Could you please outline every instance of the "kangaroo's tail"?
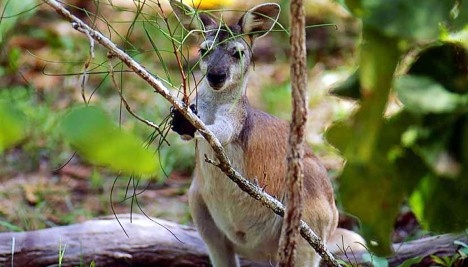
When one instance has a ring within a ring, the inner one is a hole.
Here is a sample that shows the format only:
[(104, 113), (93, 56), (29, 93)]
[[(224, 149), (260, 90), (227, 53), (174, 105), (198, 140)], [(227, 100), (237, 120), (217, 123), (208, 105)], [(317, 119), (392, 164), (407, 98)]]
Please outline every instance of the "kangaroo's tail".
[(358, 252), (366, 250), (366, 243), (364, 239), (358, 234), (352, 231), (342, 228), (337, 228), (334, 233), (329, 239), (326, 246), (329, 251), (333, 253), (343, 253)]

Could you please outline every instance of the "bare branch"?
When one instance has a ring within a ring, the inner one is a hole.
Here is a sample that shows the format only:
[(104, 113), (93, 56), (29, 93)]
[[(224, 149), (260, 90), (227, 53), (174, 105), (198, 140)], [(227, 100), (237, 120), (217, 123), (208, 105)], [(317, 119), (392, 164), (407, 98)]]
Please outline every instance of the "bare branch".
[[(73, 15), (55, 0), (42, 0), (56, 10), (56, 12), (71, 23), (76, 30), (90, 36), (97, 42), (109, 50), (139, 76), (155, 89), (155, 91), (166, 99), (190, 121), (210, 144), (219, 162), (218, 167), (234, 182), (244, 191), (280, 216), (284, 216), (284, 208), (281, 202), (264, 192), (258, 186), (246, 179), (232, 167), (230, 162), (221, 144), (214, 135), (198, 117), (184, 104), (165, 87), (162, 82), (155, 77), (107, 38), (105, 36), (91, 28), (78, 18)], [(332, 266), (340, 266), (334, 258), (330, 252), (326, 249), (318, 236), (310, 229), (305, 222), (301, 221), (301, 234), (311, 245), (315, 249), (325, 262)]]

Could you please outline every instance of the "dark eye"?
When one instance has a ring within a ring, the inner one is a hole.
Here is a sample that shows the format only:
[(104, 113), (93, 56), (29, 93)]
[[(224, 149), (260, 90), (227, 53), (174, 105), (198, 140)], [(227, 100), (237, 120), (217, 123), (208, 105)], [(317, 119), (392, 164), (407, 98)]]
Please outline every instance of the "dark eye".
[(243, 58), (245, 54), (246, 53), (242, 50), (235, 50), (233, 54), (232, 55), (234, 58), (239, 59)]
[(200, 48), (199, 50), (200, 56), (205, 56), (207, 54), (208, 50), (203, 48)]

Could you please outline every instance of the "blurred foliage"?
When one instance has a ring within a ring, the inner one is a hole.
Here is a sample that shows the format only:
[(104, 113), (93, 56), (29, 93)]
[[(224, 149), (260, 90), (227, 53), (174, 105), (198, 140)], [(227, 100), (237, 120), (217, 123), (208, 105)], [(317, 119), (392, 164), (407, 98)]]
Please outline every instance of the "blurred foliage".
[[(48, 99), (40, 101), (31, 93), (30, 89), (20, 86), (8, 88), (0, 88), (0, 101), (5, 109), (0, 108), (0, 126), (0, 136), (9, 136), (20, 142), (10, 143), (10, 146), (3, 147), (6, 149), (10, 148), (17, 143), (27, 154), (27, 161), (17, 155), (9, 160), (9, 157), (1, 157), (2, 161), (6, 159), (7, 166), (0, 171), (0, 175), (10, 172), (14, 168), (22, 169), (24, 171), (31, 171), (38, 168), (39, 162), (41, 157), (50, 158), (55, 165), (64, 160), (66, 156), (61, 153), (63, 150), (63, 143), (56, 130), (57, 122), (61, 113), (53, 108)], [(7, 113), (3, 113), (6, 109)]]
[(13, 31), (15, 26), (19, 19), (27, 19), (33, 15), (37, 11), (36, 6), (37, 0), (24, 0), (20, 1), (10, 0), (5, 0), (0, 3), (0, 10), (1, 14), (0, 19), (0, 46), (6, 40), (6, 36)]
[(0, 156), (6, 148), (14, 145), (20, 141), (25, 137), (26, 122), (25, 115), (9, 102), (0, 99)]
[(289, 119), (291, 115), (292, 106), (291, 95), (291, 86), (289, 82), (278, 85), (279, 84), (272, 84), (269, 86), (264, 88), (261, 95), (263, 102), (265, 106), (265, 111), (276, 116), (285, 120)]
[[(347, 162), (340, 179), (340, 196), (344, 208), (361, 219), (363, 233), (367, 240), (376, 241), (377, 245), (370, 248), (380, 255), (389, 254), (394, 221), (403, 202), (407, 200), (424, 227), (433, 231), (458, 231), (468, 227), (468, 214), (464, 211), (468, 202), (468, 92), (467, 45), (466, 32), (468, 28), (467, 3), (459, 1), (420, 0), (416, 1), (362, 0), (347, 0), (342, 2), (354, 15), (362, 20), (362, 42), (360, 46), (359, 68), (354, 75), (334, 92), (340, 95), (357, 99), (361, 108), (347, 121), (334, 126), (327, 131), (327, 139), (342, 152)], [(389, 117), (382, 116), (388, 106), (393, 86), (401, 103), (399, 111)], [(395, 71), (410, 51), (417, 51), (406, 74), (396, 77)], [(458, 39), (451, 38), (452, 43), (442, 42), (447, 35), (462, 37)]]
[(143, 142), (133, 135), (129, 133), (124, 132), (111, 122), (110, 116), (100, 109), (93, 106), (73, 108), (63, 119), (60, 126), (61, 131), (64, 137), (79, 154), (93, 164), (106, 166), (117, 172), (121, 172), (131, 175), (150, 175), (155, 173), (158, 169), (157, 161), (155, 155), (150, 151), (143, 147)]
[[(156, 206), (172, 197), (170, 189), (159, 199), (145, 197), (144, 190), (167, 189), (165, 178), (172, 173), (179, 180), (177, 186), (186, 187), (185, 180), (194, 164), (194, 147), (180, 141), (178, 136), (172, 135), (162, 138), (150, 127), (131, 116), (125, 109), (117, 90), (125, 97), (134, 112), (142, 118), (152, 121), (167, 135), (167, 120), (170, 105), (151, 90), (147, 84), (127, 69), (122, 63), (107, 57), (107, 51), (96, 44), (94, 48), (94, 58), (90, 58), (89, 41), (85, 36), (76, 33), (68, 22), (64, 21), (49, 7), (38, 1), (8, 1), (0, 1), (0, 151), (0, 230), (30, 230), (77, 222), (97, 216), (111, 213), (108, 194), (112, 194), (116, 212), (129, 212), (128, 205), (151, 209), (150, 215), (157, 216), (164, 213), (168, 219), (179, 220), (174, 214), (182, 213), (181, 219), (185, 219), (186, 208), (168, 211), (166, 206)], [(171, 86), (181, 83), (172, 48), (172, 39), (157, 7), (135, 1), (113, 4), (106, 1), (79, 1), (69, 0), (66, 6), (71, 12), (105, 34), (154, 74)], [(116, 172), (135, 174), (142, 172), (154, 179), (138, 182), (138, 178), (121, 175), (116, 177)], [(91, 104), (97, 112), (78, 112), (77, 103)], [(111, 64), (113, 68), (113, 78), (109, 70)], [(177, 33), (181, 29), (171, 29)], [(188, 69), (191, 64), (184, 64)]]

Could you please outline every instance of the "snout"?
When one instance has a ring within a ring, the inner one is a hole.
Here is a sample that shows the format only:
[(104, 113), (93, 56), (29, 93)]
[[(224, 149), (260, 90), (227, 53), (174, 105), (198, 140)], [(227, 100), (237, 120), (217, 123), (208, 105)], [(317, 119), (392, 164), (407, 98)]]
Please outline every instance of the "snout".
[(210, 71), (207, 73), (207, 77), (206, 77), (211, 87), (216, 90), (221, 89), (224, 85), (226, 81), (227, 77), (227, 73), (223, 71)]

